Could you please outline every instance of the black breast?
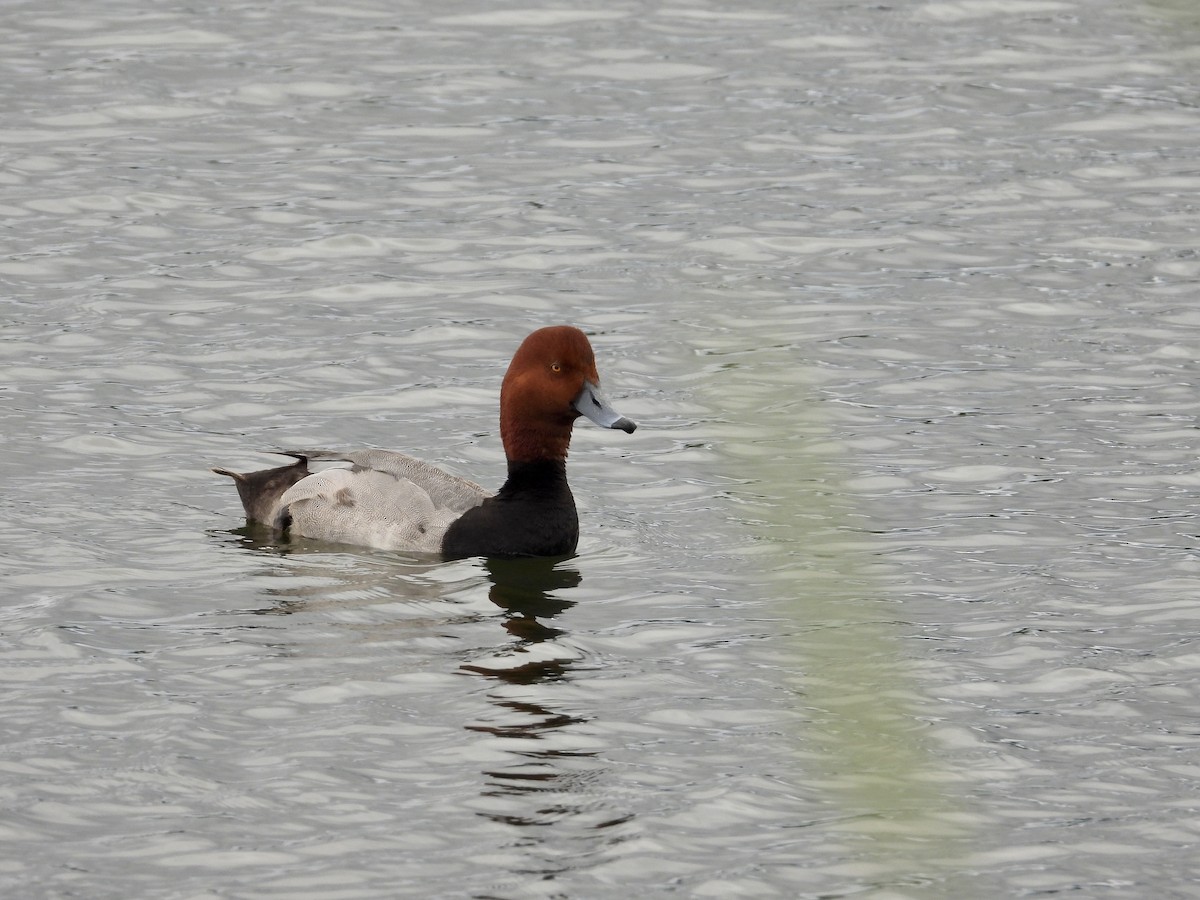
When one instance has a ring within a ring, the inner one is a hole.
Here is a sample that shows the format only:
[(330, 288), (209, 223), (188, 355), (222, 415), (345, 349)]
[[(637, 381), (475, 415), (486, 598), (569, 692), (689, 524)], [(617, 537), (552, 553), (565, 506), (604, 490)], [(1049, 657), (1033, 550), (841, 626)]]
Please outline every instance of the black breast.
[(442, 554), (447, 560), (474, 556), (505, 557), (558, 556), (573, 554), (578, 542), (578, 517), (573, 498), (566, 480), (565, 463), (560, 460), (510, 464), (507, 482), (496, 495), (465, 513), (450, 526), (443, 540)]

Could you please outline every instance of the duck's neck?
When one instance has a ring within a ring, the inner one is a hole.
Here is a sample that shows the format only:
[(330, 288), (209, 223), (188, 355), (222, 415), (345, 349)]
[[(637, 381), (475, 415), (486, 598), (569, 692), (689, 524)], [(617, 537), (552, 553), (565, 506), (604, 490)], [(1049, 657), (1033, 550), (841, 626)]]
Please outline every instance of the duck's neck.
[(498, 497), (509, 499), (519, 496), (550, 496), (564, 494), (571, 496), (567, 480), (565, 459), (508, 460), (508, 477), (498, 493)]
[(518, 411), (503, 406), (503, 396), (500, 420), (500, 431), (503, 447), (511, 469), (514, 464), (535, 464), (543, 462), (564, 462), (567, 458), (572, 431), (574, 415), (566, 415), (550, 420), (543, 419), (532, 421), (527, 417), (520, 416)]

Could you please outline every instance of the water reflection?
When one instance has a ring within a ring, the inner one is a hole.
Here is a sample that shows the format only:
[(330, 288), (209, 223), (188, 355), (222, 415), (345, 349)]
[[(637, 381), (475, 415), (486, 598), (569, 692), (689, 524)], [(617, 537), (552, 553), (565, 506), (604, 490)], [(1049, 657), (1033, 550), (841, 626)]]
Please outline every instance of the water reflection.
[[(238, 551), (247, 551), (255, 564), (239, 571), (236, 593), (248, 595), (249, 605), (225, 610), (220, 614), (254, 616), (304, 616), (305, 623), (286, 626), (288, 653), (303, 645), (308, 653), (319, 652), (344, 660), (360, 658), (373, 680), (386, 681), (395, 677), (410, 653), (434, 646), (457, 647), (463, 639), (463, 628), (491, 625), (494, 616), (478, 597), (483, 580), (476, 564), (467, 561), (446, 563), (432, 557), (371, 550), (305, 540), (282, 541), (268, 529), (252, 525), (213, 535)], [(241, 621), (237, 627), (259, 628), (250, 619)], [(242, 639), (259, 641), (261, 636), (247, 635)]]
[[(479, 583), (477, 562), (445, 563), (437, 558), (338, 546), (302, 539), (281, 540), (276, 532), (255, 522), (235, 529), (211, 532), (212, 537), (268, 559), (287, 560), (286, 568), (256, 570), (255, 576), (284, 575), (288, 580), (278, 587), (264, 589), (263, 594), (277, 599), (273, 607), (252, 611), (260, 614), (289, 613), (354, 599), (353, 594), (363, 599), (434, 600), (446, 598), (446, 578), (466, 569), (468, 583)], [(554, 592), (578, 587), (582, 579), (580, 572), (563, 558), (510, 559), (492, 558), (478, 561), (490, 582), (488, 600), (504, 611), (503, 628), (525, 646), (555, 638), (564, 632), (545, 623), (575, 604)], [(464, 670), (518, 677), (515, 670), (464, 665)]]
[(786, 343), (768, 347), (749, 340), (745, 352), (755, 364), (721, 369), (707, 386), (720, 409), (736, 411), (737, 435), (721, 447), (736, 472), (754, 477), (752, 490), (742, 490), (736, 514), (761, 535), (762, 551), (757, 555), (763, 582), (771, 590), (786, 636), (789, 660), (780, 675), (791, 684), (808, 720), (794, 737), (807, 765), (795, 776), (799, 785), (820, 784), (841, 816), (835, 827), (841, 837), (860, 840), (863, 856), (871, 861), (873, 886), (886, 890), (905, 884), (915, 860), (923, 871), (936, 871), (960, 853), (964, 830), (956, 823), (953, 802), (941, 786), (949, 780), (920, 738), (925, 727), (898, 638), (902, 628), (894, 610), (879, 599), (872, 546), (855, 536), (857, 514), (839, 487), (836, 471), (826, 467), (811, 436), (823, 431), (814, 409), (796, 400), (804, 395), (803, 371)]
[(238, 544), (246, 550), (266, 553), (272, 555), (284, 556), (299, 549), (286, 542), (280, 541), (277, 533), (269, 527), (257, 522), (249, 522), (236, 529), (210, 531), (210, 535), (216, 539)]
[(485, 696), (490, 706), (480, 718), (465, 725), (466, 731), (487, 737), (507, 764), (484, 767), (478, 814), (491, 822), (520, 829), (514, 843), (522, 853), (509, 863), (514, 872), (549, 877), (579, 867), (603, 847), (622, 838), (622, 832), (609, 830), (633, 819), (633, 813), (598, 798), (605, 794), (597, 786), (606, 782), (608, 767), (600, 758), (599, 745), (589, 731), (595, 712), (590, 705), (580, 707), (577, 678), (583, 653), (571, 644), (568, 632), (547, 622), (576, 604), (561, 594), (582, 584), (581, 572), (567, 559), (486, 560), (483, 565), (491, 582), (489, 600), (504, 611), (503, 626), (508, 635), (518, 639), (496, 648), (488, 658), (463, 662), (461, 670), (495, 680)]
[(538, 619), (553, 617), (574, 605), (574, 601), (565, 600), (550, 592), (578, 586), (583, 578), (576, 568), (560, 564), (556, 559), (496, 559), (484, 560), (484, 566), (492, 582), (488, 599), (507, 612), (504, 623), (509, 633), (522, 640), (532, 642), (548, 640), (562, 634), (561, 630), (549, 626)]
[(577, 587), (582, 579), (578, 570), (561, 559), (544, 558), (539, 559), (486, 559), (483, 564), (491, 583), (488, 596), (490, 601), (505, 611), (502, 624), (509, 636), (517, 638), (516, 642), (507, 641), (484, 657), (474, 657), (460, 666), (463, 671), (497, 677), (514, 684), (530, 684), (550, 678), (562, 677), (579, 653), (558, 640), (565, 632), (544, 622), (574, 605), (574, 601), (563, 599), (553, 592)]
[[(307, 615), (311, 621), (289, 628), (289, 642), (303, 645), (306, 656), (323, 643), (350, 673), (337, 682), (306, 687), (301, 698), (346, 710), (366, 698), (400, 698), (383, 713), (398, 735), (397, 758), (406, 758), (424, 728), (435, 734), (457, 731), (474, 737), (458, 741), (461, 753), (476, 761), (478, 784), (459, 800), (461, 807), (504, 833), (498, 857), (513, 875), (548, 877), (585, 866), (610, 845), (628, 838), (634, 811), (610, 800), (612, 777), (593, 723), (598, 715), (593, 698), (581, 699), (578, 678), (594, 668), (558, 619), (578, 602), (571, 595), (584, 581), (573, 557), (553, 559), (414, 560), (395, 554), (300, 543), (280, 543), (268, 532), (250, 526), (214, 536), (258, 558), (252, 577), (273, 582), (257, 592), (272, 601), (259, 615)], [(429, 686), (425, 680), (435, 673), (402, 674), (408, 649), (437, 640), (443, 651), (434, 665), (469, 677)], [(405, 723), (405, 707), (415, 702), (429, 704), (414, 723)], [(364, 648), (383, 645), (387, 654), (363, 653)], [(437, 773), (439, 764), (431, 756), (425, 773)]]

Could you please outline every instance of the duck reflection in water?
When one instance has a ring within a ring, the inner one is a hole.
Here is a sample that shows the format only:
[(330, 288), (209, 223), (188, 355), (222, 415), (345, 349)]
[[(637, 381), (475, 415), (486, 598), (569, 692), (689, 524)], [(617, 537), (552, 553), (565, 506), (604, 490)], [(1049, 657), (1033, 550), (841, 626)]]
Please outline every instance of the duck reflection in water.
[(495, 652), (485, 663), (477, 659), (462, 665), (461, 670), (488, 677), (493, 683), (485, 695), (490, 707), (464, 729), (496, 743), (496, 751), (508, 760), (483, 769), (482, 809), (479, 814), (495, 822), (520, 829), (521, 873), (554, 878), (579, 854), (585, 856), (629, 837), (621, 826), (633, 820), (633, 812), (597, 800), (596, 783), (607, 779), (608, 765), (600, 760), (596, 737), (590, 725), (595, 715), (590, 705), (579, 708), (578, 672), (571, 671), (583, 654), (565, 638), (569, 633), (546, 623), (576, 604), (558, 595), (580, 585), (582, 574), (566, 559), (489, 559), (485, 563), (491, 581), (490, 600), (505, 611), (504, 628), (519, 641)]
[[(504, 827), (520, 829), (520, 873), (553, 877), (562, 871), (564, 860), (599, 852), (629, 837), (635, 813), (618, 803), (598, 801), (597, 786), (611, 777), (595, 722), (597, 714), (580, 690), (579, 677), (595, 674), (595, 665), (578, 666), (585, 654), (555, 620), (577, 603), (568, 597), (584, 580), (572, 557), (481, 560), (479, 564), (460, 564), (459, 577), (447, 580), (445, 563), (403, 562), (390, 554), (354, 553), (355, 565), (335, 565), (327, 547), (307, 547), (302, 541), (284, 545), (251, 527), (218, 535), (221, 539), (280, 562), (262, 574), (287, 576), (263, 591), (273, 599), (270, 608), (250, 611), (264, 615), (365, 609), (388, 604), (387, 616), (369, 615), (364, 623), (340, 622), (339, 634), (353, 628), (364, 640), (394, 642), (402, 648), (424, 647), (428, 656), (420, 665), (440, 668), (455, 657), (464, 682), (484, 685), (444, 698), (448, 709), (468, 697), (472, 712), (445, 727), (462, 729), (486, 746), (476, 749), (490, 760), (481, 773), (478, 814)], [(489, 615), (477, 600), (461, 602), (464, 592), (478, 599), (484, 587), (493, 610)], [(465, 652), (459, 648), (481, 627), (487, 636)], [(367, 658), (387, 660), (394, 650)]]
[[(478, 606), (450, 603), (453, 614), (446, 614), (448, 594), (458, 594), (459, 587), (448, 590), (449, 585), (481, 585), (478, 570), (472, 567), (465, 580), (448, 581), (434, 576), (446, 564), (413, 559), (399, 563), (393, 558), (347, 548), (361, 563), (350, 567), (331, 565), (328, 545), (301, 539), (282, 544), (270, 530), (252, 523), (243, 527), (214, 535), (268, 558), (290, 559), (285, 569), (263, 574), (287, 574), (287, 579), (262, 591), (273, 600), (269, 607), (245, 610), (256, 615), (283, 615), (333, 609), (348, 610), (398, 601), (404, 609), (431, 611), (430, 606), (443, 610), (436, 615), (401, 616), (386, 625), (373, 618), (368, 629), (377, 640), (395, 640), (404, 630), (440, 631), (448, 625), (495, 621), (495, 615), (481, 615)], [(540, 558), (485, 558), (480, 561), (489, 580), (488, 599), (504, 612), (499, 621), (509, 637), (502, 645), (465, 651), (470, 660), (460, 664), (460, 671), (502, 678), (517, 684), (560, 676), (579, 653), (553, 641), (566, 632), (546, 623), (576, 603), (558, 595), (579, 585), (583, 576), (569, 561), (574, 557)]]
[(554, 592), (576, 587), (583, 579), (578, 570), (561, 558), (486, 558), (483, 563), (492, 583), (488, 599), (505, 611), (504, 628), (521, 643), (508, 646), (485, 662), (474, 660), (461, 666), (463, 671), (498, 677), (510, 682), (527, 684), (549, 677), (560, 677), (577, 655), (572, 652), (556, 652), (550, 647), (537, 647), (564, 634), (562, 630), (546, 624), (543, 620), (553, 618), (574, 605), (574, 601), (564, 600)]

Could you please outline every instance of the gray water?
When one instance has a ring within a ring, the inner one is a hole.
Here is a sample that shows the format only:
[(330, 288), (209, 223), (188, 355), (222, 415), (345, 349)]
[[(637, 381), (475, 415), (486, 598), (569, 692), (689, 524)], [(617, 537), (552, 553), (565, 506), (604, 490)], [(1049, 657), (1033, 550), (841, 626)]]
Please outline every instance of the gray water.
[[(342, 3), (37, 3), (0, 10), (2, 289), (0, 580), (0, 895), (97, 898), (1152, 897), (1200, 897), (1200, 586), (1196, 407), (1200, 214), (1200, 17), (1189, 3), (1073, 0), (645, 4)], [(591, 333), (608, 394), (643, 427), (631, 436), (578, 426), (569, 469), (584, 523), (579, 555), (563, 562), (432, 564), (400, 554), (272, 543), (243, 530), (235, 493), (208, 466), (267, 467), (269, 448), (380, 446), (409, 451), (492, 486), (503, 478), (495, 408), (503, 367), (525, 332), (561, 321)]]

